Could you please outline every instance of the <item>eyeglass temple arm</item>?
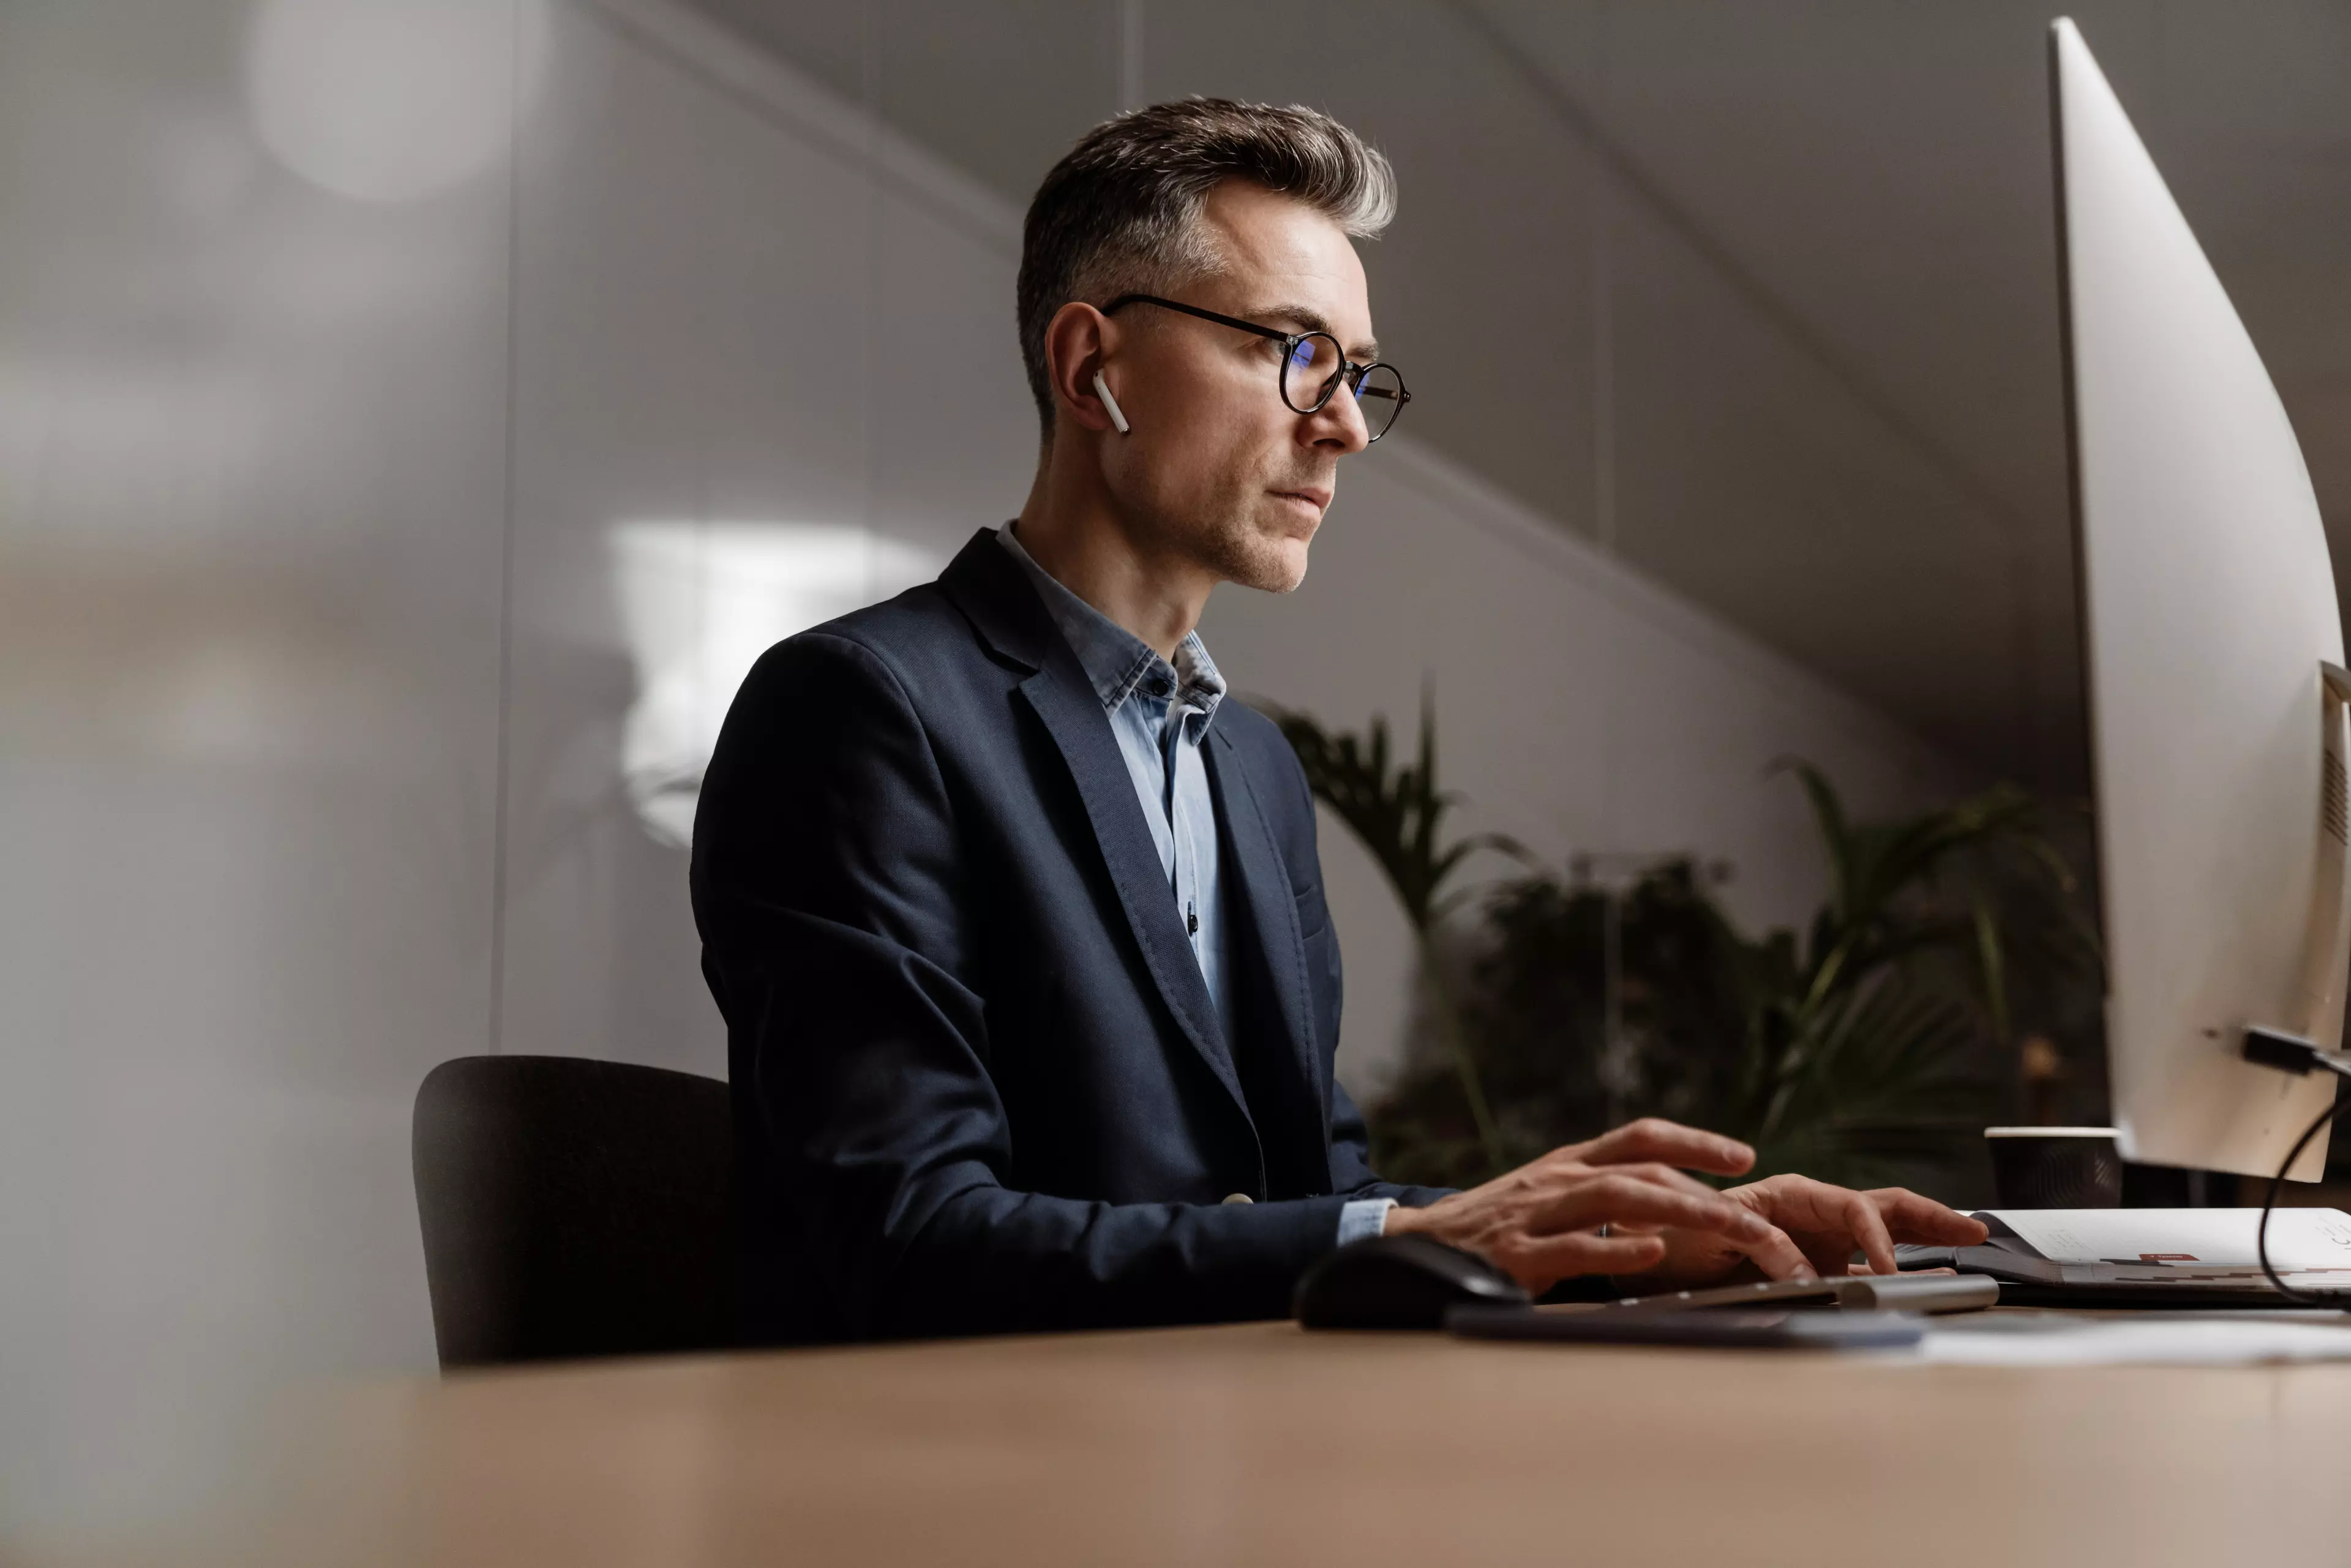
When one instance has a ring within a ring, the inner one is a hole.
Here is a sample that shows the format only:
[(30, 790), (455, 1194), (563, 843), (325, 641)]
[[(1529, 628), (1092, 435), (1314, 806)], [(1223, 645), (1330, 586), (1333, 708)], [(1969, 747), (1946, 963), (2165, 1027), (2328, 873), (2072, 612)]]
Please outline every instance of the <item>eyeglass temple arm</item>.
[[(1132, 303), (1148, 303), (1184, 313), (1207, 320), (1247, 331), (1284, 345), (1286, 351), (1309, 336), (1330, 336), (1313, 333), (1288, 334), (1251, 322), (1163, 298), (1132, 292), (1116, 298), (1102, 309), (1106, 316)], [(1373, 396), (1393, 396), (1399, 408), (1411, 400), (1411, 394), (1402, 386), (1400, 374), (1398, 386), (1392, 391), (1374, 388)], [(1360, 399), (1362, 377), (1387, 361), (1378, 361), (1355, 368), (1351, 389)], [(1342, 356), (1342, 369), (1334, 374), (1333, 381), (1346, 377), (1353, 363)]]
[(1106, 316), (1132, 303), (1146, 303), (1188, 314), (1196, 318), (1252, 333), (1271, 340), (1292, 344), (1310, 334), (1288, 334), (1249, 321), (1180, 302), (1144, 294), (1128, 294), (1117, 298), (1102, 309)]

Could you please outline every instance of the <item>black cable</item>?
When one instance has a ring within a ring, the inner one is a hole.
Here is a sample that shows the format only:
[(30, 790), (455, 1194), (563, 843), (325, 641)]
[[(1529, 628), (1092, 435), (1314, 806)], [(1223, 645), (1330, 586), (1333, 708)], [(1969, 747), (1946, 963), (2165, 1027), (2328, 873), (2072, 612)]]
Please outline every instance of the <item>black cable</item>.
[(2313, 1139), (2324, 1129), (2351, 1110), (2351, 1099), (2339, 1099), (2311, 1124), (2295, 1143), (2270, 1184), (2257, 1229), (2257, 1254), (2260, 1265), (2270, 1284), (2288, 1301), (2306, 1305), (2342, 1309), (2341, 1299), (2309, 1295), (2288, 1287), (2270, 1261), (2266, 1248), (2267, 1227), (2288, 1172)]

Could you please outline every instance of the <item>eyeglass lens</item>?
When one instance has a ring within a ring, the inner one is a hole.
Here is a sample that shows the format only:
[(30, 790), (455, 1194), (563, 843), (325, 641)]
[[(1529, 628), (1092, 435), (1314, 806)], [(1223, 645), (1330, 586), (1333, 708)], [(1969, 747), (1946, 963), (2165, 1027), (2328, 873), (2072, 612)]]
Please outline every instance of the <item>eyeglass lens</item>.
[(1335, 339), (1322, 333), (1310, 333), (1299, 338), (1289, 352), (1283, 363), (1282, 395), (1292, 411), (1306, 414), (1316, 411), (1328, 400), (1343, 371), (1343, 355)]
[(1374, 364), (1364, 375), (1355, 392), (1359, 408), (1366, 425), (1369, 439), (1376, 440), (1386, 432), (1400, 413), (1404, 400), (1401, 378), (1392, 366)]
[[(1339, 387), (1345, 371), (1345, 361), (1337, 340), (1320, 332), (1301, 336), (1283, 361), (1281, 391), (1285, 402), (1295, 413), (1310, 413), (1321, 408)], [(1403, 402), (1400, 379), (1389, 366), (1374, 365), (1364, 376), (1354, 393), (1370, 438), (1376, 440), (1395, 419)]]

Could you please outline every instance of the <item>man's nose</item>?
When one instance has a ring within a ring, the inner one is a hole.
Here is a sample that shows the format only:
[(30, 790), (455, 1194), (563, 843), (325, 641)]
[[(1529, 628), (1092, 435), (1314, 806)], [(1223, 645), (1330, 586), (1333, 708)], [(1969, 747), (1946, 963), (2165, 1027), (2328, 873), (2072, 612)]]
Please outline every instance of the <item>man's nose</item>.
[(1355, 395), (1343, 382), (1322, 407), (1304, 420), (1309, 444), (1318, 447), (1336, 447), (1343, 455), (1359, 452), (1370, 444), (1368, 428)]

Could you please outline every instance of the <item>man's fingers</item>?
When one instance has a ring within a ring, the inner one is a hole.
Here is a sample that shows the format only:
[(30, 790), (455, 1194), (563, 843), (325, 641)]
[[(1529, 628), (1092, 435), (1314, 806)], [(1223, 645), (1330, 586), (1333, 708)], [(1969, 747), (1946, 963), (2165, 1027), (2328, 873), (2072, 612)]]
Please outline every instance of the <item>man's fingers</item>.
[(1722, 1235), (1744, 1249), (1778, 1233), (1774, 1228), (1745, 1207), (1705, 1189), (1694, 1193), (1615, 1171), (1577, 1181), (1543, 1208), (1530, 1216), (1524, 1228), (1536, 1235), (1587, 1230), (1602, 1223), (1647, 1223), (1702, 1230)]
[(1876, 1194), (1846, 1192), (1844, 1206), (1848, 1234), (1876, 1273), (1888, 1274), (1898, 1271), (1891, 1236), (1881, 1214)]
[(1557, 1281), (1581, 1275), (1638, 1273), (1656, 1266), (1666, 1257), (1667, 1246), (1663, 1239), (1656, 1236), (1601, 1236), (1586, 1231), (1543, 1237), (1523, 1237), (1498, 1250), (1493, 1260), (1531, 1289), (1546, 1289)]
[[(1883, 1188), (1862, 1194), (1805, 1177), (1787, 1174), (1731, 1190), (1730, 1195), (1749, 1204), (1786, 1229), (1800, 1232), (1839, 1233), (1851, 1236), (1854, 1244), (1870, 1249), (1873, 1226), (1860, 1215), (1853, 1201), (1856, 1197), (1869, 1203), (1890, 1240), (1970, 1246), (1983, 1241), (1987, 1233), (1982, 1224), (1904, 1188)], [(1873, 1262), (1881, 1261), (1873, 1250)]]
[(1752, 1149), (1739, 1141), (1652, 1116), (1635, 1121), (1576, 1147), (1578, 1157), (1589, 1164), (1608, 1166), (1649, 1161), (1725, 1175), (1737, 1175), (1751, 1167), (1755, 1157)]
[(1933, 1245), (1978, 1245), (1987, 1239), (1988, 1229), (1982, 1223), (1935, 1201), (1900, 1187), (1876, 1189), (1866, 1195), (1874, 1200), (1896, 1240)]
[(1640, 1162), (1654, 1162), (1723, 1175), (1739, 1175), (1752, 1167), (1755, 1152), (1742, 1142), (1653, 1117), (1637, 1120), (1581, 1145), (1572, 1145), (1560, 1152), (1592, 1165), (1614, 1165)]
[(1600, 1176), (1623, 1176), (1708, 1200), (1720, 1199), (1721, 1194), (1675, 1166), (1655, 1162), (1610, 1164), (1603, 1167), (1580, 1169), (1568, 1178), (1570, 1183), (1591, 1180)]
[(1765, 1234), (1753, 1241), (1740, 1241), (1740, 1248), (1761, 1270), (1771, 1280), (1811, 1279), (1816, 1277), (1816, 1271), (1804, 1253), (1783, 1230), (1767, 1224), (1764, 1228)]

